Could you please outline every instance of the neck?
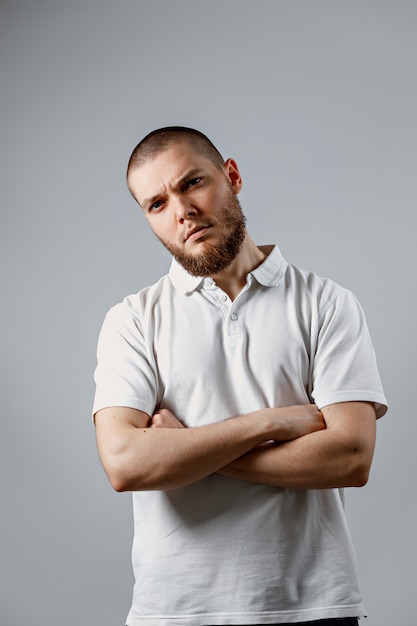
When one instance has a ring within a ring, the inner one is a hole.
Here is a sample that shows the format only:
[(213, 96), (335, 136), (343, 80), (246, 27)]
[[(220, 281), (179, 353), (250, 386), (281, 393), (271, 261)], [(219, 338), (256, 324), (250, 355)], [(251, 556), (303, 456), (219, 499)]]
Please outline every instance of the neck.
[(249, 272), (250, 272), (262, 263), (267, 255), (259, 248), (255, 244), (248, 234), (246, 233), (245, 239), (243, 243), (242, 247), (237, 256), (227, 268), (218, 274), (212, 277), (220, 288), (227, 293), (232, 300), (234, 300), (246, 284), (246, 278)]

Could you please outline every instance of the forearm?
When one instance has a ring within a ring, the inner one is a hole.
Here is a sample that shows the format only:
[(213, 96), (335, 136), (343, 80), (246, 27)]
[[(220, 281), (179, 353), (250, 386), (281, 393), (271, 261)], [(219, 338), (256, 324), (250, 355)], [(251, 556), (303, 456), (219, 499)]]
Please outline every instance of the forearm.
[(336, 488), (340, 487), (359, 486), (366, 483), (367, 477), (367, 470), (358, 453), (337, 443), (332, 444), (324, 433), (314, 433), (293, 441), (280, 444), (273, 444), (262, 446), (250, 451), (218, 471), (222, 475), (251, 482), (273, 485), (285, 488), (306, 489)]
[(271, 409), (267, 408), (242, 416), (196, 428), (183, 428), (173, 415), (177, 427), (168, 426), (169, 411), (163, 410), (153, 417), (148, 428), (145, 414), (134, 410), (117, 407), (102, 410), (96, 415), (97, 439), (101, 459), (112, 486), (118, 491), (153, 490), (168, 490), (196, 482), (220, 470), (262, 443), (271, 439), (284, 441), (324, 427), (322, 415), (314, 405)]
[(341, 425), (329, 418), (329, 428), (280, 444), (267, 444), (252, 450), (219, 471), (222, 475), (251, 482), (273, 485), (285, 488), (308, 489), (336, 488), (363, 485), (367, 482), (375, 444), (375, 413), (372, 406), (361, 403), (350, 403), (328, 408), (332, 411), (342, 413), (344, 409), (349, 411), (348, 427), (341, 421)]
[(130, 433), (127, 438), (121, 440), (118, 449), (114, 449), (113, 456), (107, 467), (114, 468), (112, 484), (119, 491), (152, 490), (167, 490), (183, 486), (202, 479), (218, 470), (244, 454), (260, 443), (262, 439), (256, 424), (244, 419), (236, 419), (226, 423), (221, 423), (197, 428), (181, 429), (136, 429)]

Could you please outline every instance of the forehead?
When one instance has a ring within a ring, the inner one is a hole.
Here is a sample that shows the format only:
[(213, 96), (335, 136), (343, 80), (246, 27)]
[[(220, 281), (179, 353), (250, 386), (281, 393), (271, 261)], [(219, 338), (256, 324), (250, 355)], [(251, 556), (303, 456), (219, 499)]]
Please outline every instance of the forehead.
[(195, 176), (197, 172), (206, 172), (214, 174), (219, 172), (212, 161), (200, 153), (188, 142), (183, 141), (171, 146), (140, 164), (141, 165), (134, 166), (129, 174), (129, 185), (138, 198), (146, 198), (151, 195), (162, 192), (168, 188), (173, 187), (182, 181), (182, 179), (191, 173)]

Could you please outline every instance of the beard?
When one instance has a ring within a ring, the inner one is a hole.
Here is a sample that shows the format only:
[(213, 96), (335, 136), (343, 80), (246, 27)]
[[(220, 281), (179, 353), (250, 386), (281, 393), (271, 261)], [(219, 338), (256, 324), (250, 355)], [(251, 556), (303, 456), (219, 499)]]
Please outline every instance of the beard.
[(174, 244), (169, 243), (159, 238), (161, 242), (174, 257), (179, 264), (189, 273), (194, 276), (204, 277), (213, 276), (225, 269), (230, 265), (240, 251), (244, 241), (246, 233), (246, 219), (243, 213), (239, 201), (231, 189), (230, 193), (225, 202), (219, 218), (222, 226), (222, 232), (220, 235), (219, 241), (215, 244), (206, 243), (206, 250), (202, 253), (198, 255), (188, 254)]

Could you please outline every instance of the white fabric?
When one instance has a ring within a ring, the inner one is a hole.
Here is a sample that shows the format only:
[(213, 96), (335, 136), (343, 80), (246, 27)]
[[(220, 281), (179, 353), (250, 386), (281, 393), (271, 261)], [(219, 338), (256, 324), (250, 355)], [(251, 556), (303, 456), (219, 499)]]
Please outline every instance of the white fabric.
[[(130, 406), (152, 415), (157, 407), (167, 407), (190, 428), (269, 406), (284, 406), (314, 402), (320, 407), (337, 402), (359, 400), (374, 402), (380, 417), (387, 409), (363, 312), (352, 294), (331, 281), (288, 265), (275, 246), (262, 265), (248, 275), (246, 286), (233, 303), (211, 279), (192, 278), (174, 260), (168, 276), (109, 310), (99, 340), (94, 411), (110, 406)], [(357, 580), (355, 558), (345, 520), (342, 490), (290, 490), (263, 486), (213, 475), (191, 486), (166, 492), (135, 492), (133, 496), (135, 523), (133, 562), (136, 583), (128, 626), (150, 626), (222, 624), (268, 624), (365, 615)]]

